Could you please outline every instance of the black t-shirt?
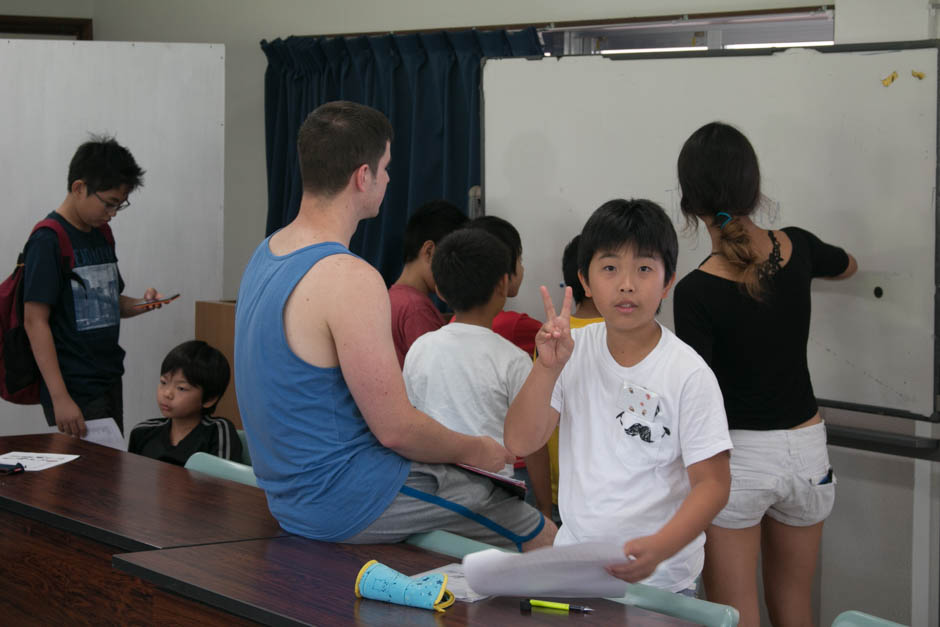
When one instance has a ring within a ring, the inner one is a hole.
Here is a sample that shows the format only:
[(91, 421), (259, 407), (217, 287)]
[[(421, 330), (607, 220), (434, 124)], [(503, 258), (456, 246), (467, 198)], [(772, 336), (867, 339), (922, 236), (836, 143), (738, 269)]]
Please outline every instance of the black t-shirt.
[(61, 372), (70, 396), (80, 406), (96, 398), (112, 387), (122, 377), (124, 352), (119, 345), (120, 317), (120, 295), (124, 287), (113, 248), (99, 230), (84, 232), (71, 225), (58, 213), (52, 212), (47, 217), (57, 220), (63, 225), (72, 245), (75, 258), (74, 274), (67, 280), (63, 274), (62, 257), (56, 234), (50, 229), (41, 229), (31, 236), (25, 247), (24, 302), (40, 302), (51, 306), (49, 322)]
[(818, 409), (809, 374), (806, 355), (811, 311), (810, 285), (813, 278), (838, 276), (848, 268), (848, 256), (843, 249), (826, 244), (810, 232), (794, 227), (782, 229), (792, 242), (792, 254), (787, 263), (768, 281), (763, 303), (752, 299), (742, 289), (739, 283), (695, 269), (676, 284), (674, 299), (674, 317), (677, 336), (697, 350), (713, 370), (721, 385), (730, 429), (766, 430), (791, 428), (811, 418)]
[(170, 441), (171, 420), (167, 418), (156, 418), (142, 422), (133, 429), (130, 436), (128, 451), (162, 461), (183, 466), (190, 456), (197, 452), (203, 452), (241, 463), (243, 459), (241, 441), (233, 424), (227, 419), (220, 417), (203, 417), (200, 423), (174, 447)]

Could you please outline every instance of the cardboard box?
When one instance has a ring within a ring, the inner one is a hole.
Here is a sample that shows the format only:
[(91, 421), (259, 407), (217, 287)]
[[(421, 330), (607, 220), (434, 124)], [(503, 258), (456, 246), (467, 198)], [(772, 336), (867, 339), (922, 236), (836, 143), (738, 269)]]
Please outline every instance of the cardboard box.
[(236, 397), (234, 378), (234, 339), (235, 317), (235, 301), (195, 301), (195, 338), (206, 342), (216, 348), (226, 356), (231, 369), (231, 378), (228, 388), (220, 401), (216, 410), (215, 415), (229, 418), (239, 430), (243, 428)]

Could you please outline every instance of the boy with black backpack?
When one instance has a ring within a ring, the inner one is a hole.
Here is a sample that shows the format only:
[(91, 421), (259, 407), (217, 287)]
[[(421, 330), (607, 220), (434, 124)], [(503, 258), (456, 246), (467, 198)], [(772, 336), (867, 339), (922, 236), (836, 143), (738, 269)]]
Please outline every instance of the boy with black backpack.
[(24, 250), (23, 295), (23, 323), (41, 378), (39, 400), (49, 425), (57, 425), (60, 431), (73, 436), (84, 436), (86, 419), (112, 417), (123, 432), (122, 378), (124, 352), (119, 345), (120, 318), (135, 316), (160, 305), (146, 303), (163, 297), (153, 288), (148, 288), (141, 300), (122, 295), (124, 284), (118, 269), (114, 245), (108, 222), (129, 205), (128, 197), (142, 182), (143, 171), (128, 150), (109, 137), (93, 137), (78, 148), (70, 163), (68, 175), (68, 193), (63, 203), (33, 230)]

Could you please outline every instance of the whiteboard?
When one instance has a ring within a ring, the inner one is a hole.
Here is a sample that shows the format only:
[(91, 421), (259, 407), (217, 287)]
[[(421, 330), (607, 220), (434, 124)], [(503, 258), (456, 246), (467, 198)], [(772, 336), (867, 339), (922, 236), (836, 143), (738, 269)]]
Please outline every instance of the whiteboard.
[[(155, 398), (161, 360), (171, 347), (194, 336), (194, 301), (222, 298), (223, 212), (224, 50), (223, 45), (19, 40), (0, 40), (0, 183), (3, 223), (0, 229), (0, 274), (5, 278), (11, 271), (33, 225), (59, 206), (67, 193), (67, 168), (76, 148), (93, 133), (108, 133), (129, 149), (145, 171), (144, 186), (130, 195), (131, 206), (111, 221), (126, 296), (139, 297), (152, 285), (165, 294), (181, 293), (180, 299), (158, 310), (122, 321), (121, 346), (127, 351), (123, 383), (125, 433), (139, 421), (160, 415)], [(40, 406), (23, 407), (0, 401), (0, 434), (30, 433), (46, 429)]]
[[(679, 279), (700, 263), (711, 249), (705, 228), (683, 236), (676, 163), (683, 142), (700, 126), (715, 119), (735, 125), (751, 139), (760, 160), (763, 192), (772, 201), (757, 222), (767, 227), (801, 226), (856, 255), (861, 271), (845, 282), (814, 281), (809, 361), (815, 391), (822, 404), (921, 418), (934, 416), (937, 116), (937, 48), (850, 51), (839, 47), (829, 52), (795, 49), (762, 55), (610, 59), (599, 56), (487, 60), (483, 69), (484, 191), (485, 213), (509, 219), (522, 234), (526, 275), (520, 294), (506, 305), (544, 319), (538, 286), (547, 284), (560, 299), (562, 249), (596, 208), (611, 198), (648, 198), (664, 206), (680, 232)], [(660, 321), (672, 328), (671, 294), (663, 306)], [(896, 71), (898, 77), (886, 88), (881, 80)]]

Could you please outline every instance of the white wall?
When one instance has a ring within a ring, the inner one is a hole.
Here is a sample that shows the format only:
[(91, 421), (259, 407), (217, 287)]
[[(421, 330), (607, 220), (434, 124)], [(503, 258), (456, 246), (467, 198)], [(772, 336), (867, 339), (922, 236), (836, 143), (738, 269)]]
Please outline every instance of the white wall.
[[(610, 0), (571, 2), (567, 0), (530, 0), (524, 3), (501, 0), (265, 0), (0, 0), (0, 14), (47, 15), (93, 18), (96, 39), (223, 43), (226, 47), (225, 265), (223, 293), (228, 299), (235, 296), (241, 271), (262, 236), (266, 219), (266, 194), (263, 115), (263, 78), (266, 62), (258, 42), (288, 35), (344, 33), (645, 16), (806, 6), (805, 0)], [(938, 486), (940, 482), (940, 465), (833, 448), (833, 461), (841, 479), (836, 511), (826, 526), (823, 544), (820, 624), (829, 625), (837, 610), (855, 606), (913, 625), (937, 625)], [(936, 34), (936, 16), (930, 12), (927, 0), (836, 0), (836, 43), (925, 39)], [(934, 426), (849, 412), (828, 411), (828, 421), (937, 437)]]

